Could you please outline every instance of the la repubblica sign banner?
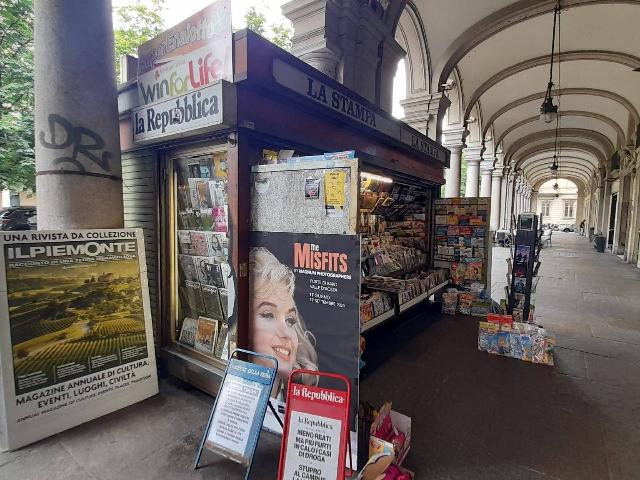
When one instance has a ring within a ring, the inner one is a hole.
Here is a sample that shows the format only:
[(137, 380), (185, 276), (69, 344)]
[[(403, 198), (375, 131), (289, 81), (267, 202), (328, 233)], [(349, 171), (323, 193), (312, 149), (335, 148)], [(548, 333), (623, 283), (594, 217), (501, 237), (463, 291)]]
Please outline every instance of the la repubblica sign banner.
[(139, 108), (132, 112), (135, 142), (139, 143), (158, 138), (165, 140), (186, 132), (221, 123), (222, 115), (221, 81), (233, 82), (231, 6), (231, 0), (219, 0), (199, 12), (141, 45), (138, 49), (138, 75), (137, 80)]
[(119, 229), (115, 230), (0, 232), (0, 448), (12, 450), (158, 394), (158, 388), (142, 229)]

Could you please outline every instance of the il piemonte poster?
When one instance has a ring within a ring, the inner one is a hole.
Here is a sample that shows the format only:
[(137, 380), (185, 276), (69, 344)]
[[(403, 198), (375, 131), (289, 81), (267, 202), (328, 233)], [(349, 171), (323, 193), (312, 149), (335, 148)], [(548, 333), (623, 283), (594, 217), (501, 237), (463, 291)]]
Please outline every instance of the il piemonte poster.
[[(279, 364), (276, 381), (271, 396), (282, 416), (287, 379), (291, 371), (298, 368), (342, 374), (352, 381), (351, 420), (357, 411), (358, 399), (357, 381), (359, 374), (359, 344), (360, 244), (358, 236), (252, 232), (249, 262), (250, 290), (250, 343), (253, 351), (277, 357)], [(303, 384), (343, 390), (344, 386), (342, 382), (331, 379), (310, 376), (301, 380)], [(277, 432), (282, 431), (268, 410), (264, 427)]]
[(0, 350), (1, 380), (0, 447), (14, 449), (152, 396), (158, 390), (142, 230), (125, 229), (121, 230), (98, 230), (7, 232), (0, 233)]

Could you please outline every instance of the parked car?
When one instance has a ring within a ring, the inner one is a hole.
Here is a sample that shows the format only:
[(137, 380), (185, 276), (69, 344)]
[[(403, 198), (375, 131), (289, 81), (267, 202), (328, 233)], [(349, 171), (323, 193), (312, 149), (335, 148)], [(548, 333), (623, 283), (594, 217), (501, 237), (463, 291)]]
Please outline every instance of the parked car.
[(36, 227), (30, 219), (36, 216), (36, 207), (8, 207), (6, 208), (0, 209), (0, 230), (6, 231), (29, 230)]
[(559, 230), (563, 232), (575, 232), (575, 225), (573, 224), (560, 224), (558, 227)]

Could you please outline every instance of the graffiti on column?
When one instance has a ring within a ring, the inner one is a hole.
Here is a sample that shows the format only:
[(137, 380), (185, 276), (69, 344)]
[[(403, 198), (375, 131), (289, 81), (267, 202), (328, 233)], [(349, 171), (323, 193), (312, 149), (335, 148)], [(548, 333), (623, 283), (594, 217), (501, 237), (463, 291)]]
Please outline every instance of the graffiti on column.
[(48, 117), (49, 132), (49, 140), (46, 139), (46, 135), (44, 131), (40, 131), (39, 138), (40, 142), (45, 148), (55, 150), (63, 150), (72, 147), (72, 152), (70, 156), (61, 156), (54, 159), (53, 162), (56, 166), (69, 163), (76, 167), (79, 172), (86, 172), (85, 164), (80, 159), (85, 158), (99, 166), (104, 171), (110, 171), (110, 161), (112, 154), (108, 151), (103, 151), (105, 144), (104, 140), (99, 134), (92, 130), (81, 126), (75, 126), (69, 121), (60, 115), (51, 113)]

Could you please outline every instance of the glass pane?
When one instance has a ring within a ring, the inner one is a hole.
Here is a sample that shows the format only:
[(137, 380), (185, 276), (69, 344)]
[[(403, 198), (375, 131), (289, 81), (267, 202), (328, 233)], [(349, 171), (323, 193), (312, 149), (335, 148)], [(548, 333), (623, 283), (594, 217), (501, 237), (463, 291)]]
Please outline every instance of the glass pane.
[(227, 159), (226, 150), (199, 156), (174, 159), (174, 166), (176, 209), (178, 272), (178, 317), (176, 321), (175, 341), (210, 358), (226, 361), (228, 354), (228, 320), (227, 289), (231, 270), (229, 262), (227, 175)]

